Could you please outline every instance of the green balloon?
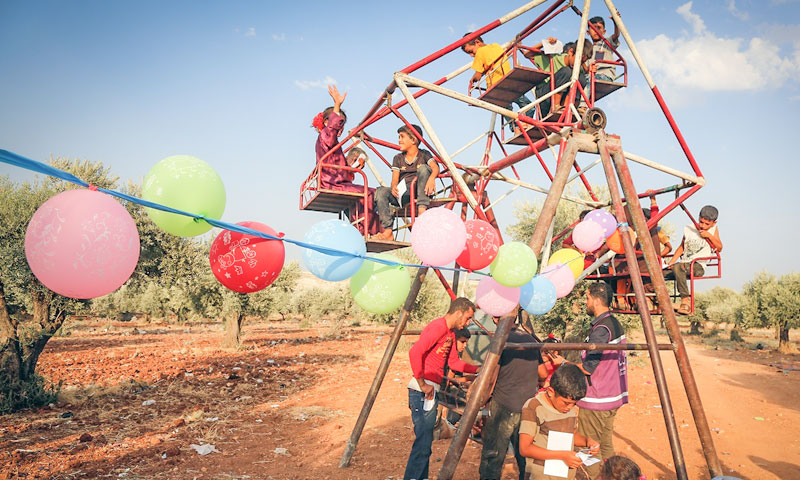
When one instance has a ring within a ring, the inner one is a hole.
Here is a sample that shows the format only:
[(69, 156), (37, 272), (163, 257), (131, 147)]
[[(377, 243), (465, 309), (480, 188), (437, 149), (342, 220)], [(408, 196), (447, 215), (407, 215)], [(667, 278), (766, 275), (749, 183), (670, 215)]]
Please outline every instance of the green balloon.
[[(393, 312), (403, 304), (410, 290), (411, 284), (410, 276), (406, 268), (402, 266), (391, 266), (372, 261), (366, 260), (356, 274), (350, 278), (350, 288), (354, 301), (365, 310), (371, 313), (382, 314)], [(389, 254), (383, 253), (374, 256), (385, 260), (402, 263), (401, 259)]]
[[(226, 200), (225, 190), (221, 179), (214, 169), (204, 161), (188, 155), (176, 155), (164, 159), (151, 168), (145, 178), (142, 190), (143, 199), (180, 210), (218, 220), (224, 212)], [(161, 229), (176, 236), (189, 237), (203, 234), (211, 229), (213, 225), (201, 220), (196, 220), (192, 217), (146, 208), (147, 214)]]
[(535, 254), (528, 245), (521, 242), (511, 242), (503, 244), (499, 249), (497, 255), (490, 266), (490, 271), (494, 279), (503, 286), (510, 287), (519, 287), (524, 285), (530, 281), (536, 273), (538, 264)]

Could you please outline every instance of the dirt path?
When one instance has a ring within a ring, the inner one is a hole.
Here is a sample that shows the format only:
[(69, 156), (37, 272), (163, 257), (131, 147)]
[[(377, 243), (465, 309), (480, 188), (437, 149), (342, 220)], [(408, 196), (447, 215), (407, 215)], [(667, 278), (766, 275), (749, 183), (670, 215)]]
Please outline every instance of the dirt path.
[[(407, 405), (408, 362), (406, 353), (411, 337), (393, 361), (350, 468), (338, 469), (338, 462), (389, 337), (390, 329), (367, 327), (337, 331), (328, 327), (300, 329), (296, 323), (248, 325), (244, 351), (228, 352), (218, 350), (222, 335), (218, 326), (185, 329), (124, 324), (106, 330), (99, 326), (75, 331), (71, 337), (53, 339), (42, 356), (40, 373), (65, 385), (62, 403), (49, 408), (0, 417), (0, 478), (94, 478), (263, 479), (346, 478), (353, 479), (400, 478), (413, 436)], [(786, 374), (769, 364), (798, 365), (798, 356), (779, 356), (761, 351), (709, 350), (690, 345), (691, 359), (725, 472), (751, 479), (800, 478), (800, 444), (796, 431), (800, 421), (800, 372), (788, 369)], [(616, 449), (641, 464), (649, 479), (672, 478), (672, 461), (650, 363), (645, 354), (631, 358), (631, 403), (618, 414)], [(708, 478), (689, 410), (672, 354), (663, 355), (690, 478)], [(468, 443), (455, 478), (475, 479), (481, 447)], [(431, 471), (437, 473), (450, 440), (434, 442)], [(216, 451), (205, 456), (197, 453), (190, 445), (214, 445)], [(507, 462), (505, 478), (514, 478), (512, 462)]]

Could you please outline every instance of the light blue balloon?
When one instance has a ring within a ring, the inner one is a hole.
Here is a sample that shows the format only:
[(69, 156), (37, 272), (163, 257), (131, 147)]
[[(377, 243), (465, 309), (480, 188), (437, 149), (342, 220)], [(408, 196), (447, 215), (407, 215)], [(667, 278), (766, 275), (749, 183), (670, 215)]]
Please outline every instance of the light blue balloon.
[(529, 313), (535, 315), (542, 315), (548, 313), (554, 306), (557, 298), (555, 285), (547, 278), (538, 274), (529, 282), (524, 285), (520, 288), (520, 306)]
[[(358, 230), (350, 224), (340, 220), (333, 219), (316, 223), (308, 231), (304, 237), (304, 243), (312, 244), (358, 255), (366, 255), (366, 247), (364, 239)], [(312, 249), (306, 248), (303, 253), (303, 261), (310, 272), (321, 279), (329, 281), (340, 281), (352, 277), (362, 266), (364, 259), (347, 255), (326, 254)]]

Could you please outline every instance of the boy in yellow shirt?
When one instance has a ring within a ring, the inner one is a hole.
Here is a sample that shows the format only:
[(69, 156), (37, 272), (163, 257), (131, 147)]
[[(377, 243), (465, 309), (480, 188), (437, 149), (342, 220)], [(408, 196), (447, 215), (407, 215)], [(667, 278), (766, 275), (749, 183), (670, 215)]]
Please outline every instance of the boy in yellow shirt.
[[(470, 80), (468, 90), (471, 91), (474, 83), (480, 80), (483, 75), (487, 73), (487, 87), (489, 88), (511, 71), (511, 67), (507, 57), (493, 66), (496, 60), (502, 56), (504, 52), (503, 47), (496, 43), (490, 44), (485, 44), (480, 36), (461, 46), (462, 50), (474, 58), (472, 68), (475, 72)], [(510, 110), (515, 103), (521, 108), (532, 102), (524, 94), (512, 102), (508, 107)], [(511, 122), (512, 118), (503, 116), (508, 122), (512, 131), (516, 131), (517, 127), (515, 122)], [(470, 32), (463, 36), (471, 35)]]

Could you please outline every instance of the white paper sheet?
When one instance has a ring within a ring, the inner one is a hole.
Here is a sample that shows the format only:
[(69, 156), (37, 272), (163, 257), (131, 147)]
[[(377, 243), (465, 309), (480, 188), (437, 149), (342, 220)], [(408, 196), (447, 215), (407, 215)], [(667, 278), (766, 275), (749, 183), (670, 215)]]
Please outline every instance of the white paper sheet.
[(601, 461), (599, 459), (587, 453), (581, 452), (577, 452), (576, 454), (581, 460), (585, 466), (590, 466)]
[[(573, 434), (569, 433), (554, 431), (549, 431), (548, 436), (547, 450), (566, 451), (572, 450), (573, 440)], [(543, 474), (550, 475), (564, 478), (568, 478), (569, 469), (565, 462), (561, 460), (545, 460)]]
[(398, 195), (398, 203), (401, 208), (402, 206), (402, 198), (406, 192), (407, 190), (407, 185), (405, 181), (406, 180), (402, 180), (398, 183), (397, 187)]
[(542, 49), (544, 53), (549, 55), (552, 54), (559, 54), (563, 52), (563, 44), (560, 40), (553, 44), (549, 43), (547, 39), (543, 39), (542, 42)]

